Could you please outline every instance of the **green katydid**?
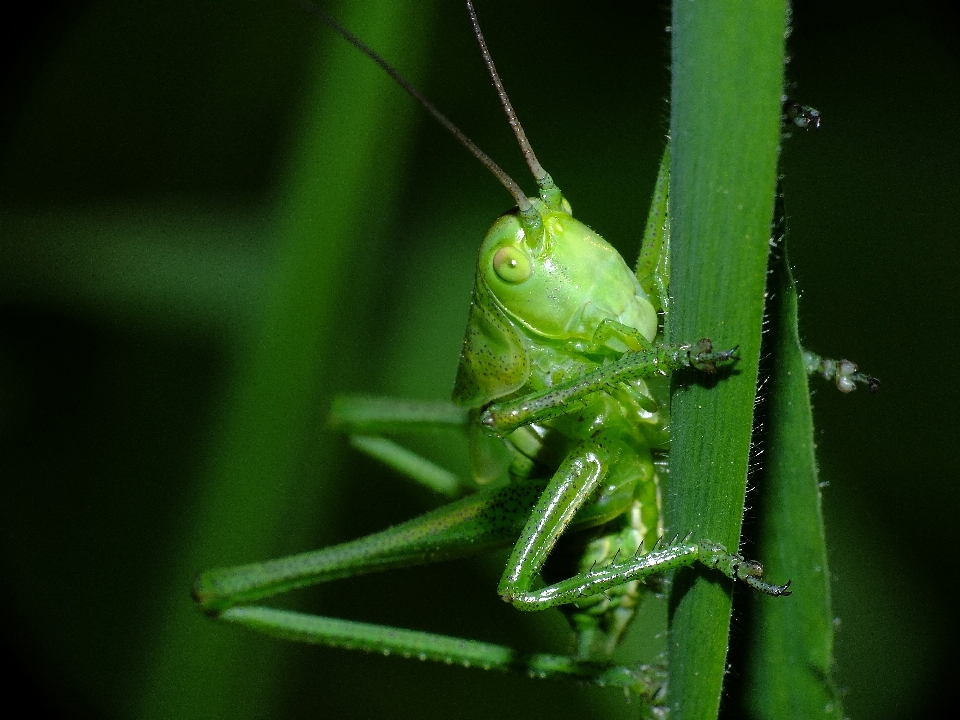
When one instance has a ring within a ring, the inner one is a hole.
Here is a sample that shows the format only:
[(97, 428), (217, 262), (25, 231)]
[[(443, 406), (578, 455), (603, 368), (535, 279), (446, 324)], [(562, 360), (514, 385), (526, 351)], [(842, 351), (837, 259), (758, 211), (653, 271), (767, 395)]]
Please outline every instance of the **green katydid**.
[[(487, 64), (541, 191), (538, 199), (530, 199), (488, 159), (478, 154), (513, 194), (519, 208), (499, 218), (481, 244), (476, 285), (452, 404), (427, 405), (366, 398), (342, 398), (333, 410), (336, 422), (357, 437), (354, 444), (426, 484), (458, 494), (464, 483), (377, 435), (391, 430), (456, 426), (469, 434), (475, 476), (488, 484), (469, 496), (389, 530), (350, 543), (289, 558), (204, 573), (194, 590), (201, 607), (218, 618), (296, 640), (503, 669), (522, 670), (543, 676), (569, 676), (653, 692), (660, 680), (638, 668), (611, 666), (608, 661), (643, 593), (642, 583), (676, 567), (700, 562), (773, 595), (787, 595), (787, 588), (762, 581), (760, 566), (705, 540), (663, 543), (658, 470), (668, 447), (664, 396), (644, 379), (684, 368), (709, 373), (736, 361), (736, 350), (714, 352), (709, 341), (669, 347), (661, 342), (662, 323), (667, 311), (669, 228), (666, 205), (669, 180), (667, 155), (662, 163), (639, 262), (634, 273), (604, 240), (572, 217), (569, 204), (537, 162), (510, 107), (469, 8)], [(317, 617), (251, 605), (254, 601), (289, 589), (368, 572), (463, 556), (506, 544), (515, 546), (498, 592), (519, 609), (534, 610), (563, 605), (579, 638), (576, 656), (521, 655), (509, 649), (484, 643)], [(577, 547), (579, 559), (560, 581), (537, 589), (535, 583), (556, 543)], [(817, 364), (852, 381), (868, 381), (850, 366)], [(347, 34), (347, 38), (384, 66), (381, 58)]]

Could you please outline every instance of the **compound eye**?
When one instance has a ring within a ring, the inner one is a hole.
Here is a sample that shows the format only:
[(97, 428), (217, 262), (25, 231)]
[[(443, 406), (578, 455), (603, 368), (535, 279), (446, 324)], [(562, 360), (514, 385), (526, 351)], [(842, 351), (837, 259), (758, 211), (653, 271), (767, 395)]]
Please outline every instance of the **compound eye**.
[(506, 246), (499, 249), (495, 254), (493, 260), (493, 268), (498, 277), (505, 282), (511, 284), (518, 284), (524, 282), (531, 276), (533, 269), (529, 258), (522, 252), (514, 247)]

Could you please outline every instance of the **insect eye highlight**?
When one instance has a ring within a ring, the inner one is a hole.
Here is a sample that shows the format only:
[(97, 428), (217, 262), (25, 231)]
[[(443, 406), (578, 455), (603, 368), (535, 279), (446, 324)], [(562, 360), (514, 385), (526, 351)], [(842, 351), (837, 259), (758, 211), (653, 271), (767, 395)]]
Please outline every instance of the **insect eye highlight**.
[(507, 246), (499, 249), (493, 257), (493, 268), (498, 277), (505, 282), (511, 284), (518, 284), (524, 282), (531, 276), (533, 269), (529, 259), (523, 252), (513, 247)]

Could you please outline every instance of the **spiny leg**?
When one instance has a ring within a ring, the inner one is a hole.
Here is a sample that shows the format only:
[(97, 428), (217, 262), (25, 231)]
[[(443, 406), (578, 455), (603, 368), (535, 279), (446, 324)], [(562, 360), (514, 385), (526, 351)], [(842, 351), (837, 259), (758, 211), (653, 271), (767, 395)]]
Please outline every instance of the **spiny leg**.
[(801, 352), (808, 375), (818, 374), (826, 380), (833, 380), (840, 391), (844, 393), (849, 393), (855, 390), (858, 383), (866, 385), (869, 392), (874, 393), (880, 388), (880, 381), (876, 378), (859, 371), (857, 365), (851, 361), (843, 359), (837, 360), (822, 357), (806, 349)]
[(491, 670), (521, 673), (533, 678), (552, 679), (573, 679), (601, 686), (621, 687), (653, 701), (666, 678), (662, 669), (643, 665), (629, 667), (590, 662), (563, 655), (522, 653), (510, 647), (449, 636), (316, 616), (296, 612), (256, 606), (242, 606), (227, 610), (219, 617), (223, 620), (283, 639), (321, 645), (446, 663)]
[[(678, 543), (666, 549), (638, 555), (626, 562), (614, 563), (600, 569), (580, 574), (537, 591), (530, 590), (548, 555), (573, 518), (599, 485), (609, 483), (612, 468), (616, 467), (623, 455), (634, 452), (629, 446), (602, 430), (594, 437), (579, 444), (571, 451), (545, 489), (533, 510), (511, 555), (498, 589), (502, 598), (520, 610), (540, 610), (577, 601), (582, 597), (594, 595), (631, 580), (639, 580), (697, 562), (774, 596), (789, 594), (787, 586), (774, 585), (761, 580), (763, 567), (736, 554), (729, 553), (721, 546), (708, 541)], [(635, 478), (619, 478), (621, 483), (635, 482)]]
[(335, 399), (331, 408), (330, 422), (333, 427), (346, 433), (367, 435), (407, 431), (423, 431), (441, 429), (461, 429), (467, 426), (469, 419), (468, 410), (449, 402), (439, 401), (419, 401), (368, 395), (341, 395)]
[(737, 360), (737, 349), (713, 353), (712, 344), (707, 338), (692, 346), (663, 346), (650, 350), (626, 353), (616, 360), (595, 370), (542, 391), (504, 402), (494, 403), (481, 414), (481, 422), (494, 433), (502, 436), (524, 425), (547, 420), (575, 411), (579, 403), (595, 393), (621, 382), (666, 373), (675, 369), (692, 368), (705, 372), (714, 372), (718, 366)]
[[(645, 667), (620, 667), (563, 656), (523, 653), (503, 646), (435, 634), (336, 619), (247, 604), (298, 587), (390, 569), (467, 556), (515, 541), (547, 481), (529, 480), (501, 488), (484, 490), (378, 534), (329, 548), (266, 562), (209, 571), (198, 578), (193, 594), (203, 610), (214, 618), (278, 637), (315, 644), (389, 654), (504, 671), (520, 672), (541, 678), (572, 678), (600, 685), (624, 687), (652, 700), (664, 679), (658, 670)], [(603, 523), (623, 511), (622, 503), (603, 512), (582, 513), (574, 525), (581, 528)]]
[[(643, 550), (651, 551), (662, 532), (661, 520), (662, 512), (656, 466), (650, 454), (631, 447), (632, 452), (621, 452), (602, 483), (601, 497), (608, 495), (610, 487), (623, 487), (630, 499), (629, 507), (614, 520), (593, 531), (581, 533), (564, 533), (544, 566), (542, 576), (547, 583), (567, 578), (615, 563), (620, 559), (632, 557)], [(656, 583), (645, 587), (638, 581), (628, 581), (601, 594), (581, 597), (577, 603), (559, 607), (575, 631), (577, 642), (577, 656), (586, 659), (609, 662), (645, 597), (650, 591), (657, 592)], [(596, 495), (576, 514), (575, 523), (582, 513), (590, 512), (597, 499)]]
[[(339, 579), (399, 568), (470, 556), (513, 543), (528, 523), (534, 506), (547, 484), (547, 479), (527, 479), (504, 487), (483, 489), (467, 497), (380, 532), (332, 547), (267, 561), (211, 570), (201, 574), (194, 584), (193, 595), (203, 611), (217, 618), (231, 607), (249, 603), (287, 591)], [(577, 529), (598, 526), (623, 513), (632, 497), (616, 488), (608, 488), (597, 501), (580, 513), (572, 525)]]
[(269, 561), (207, 571), (199, 576), (194, 585), (194, 596), (203, 610), (216, 616), (232, 606), (254, 601), (290, 590), (342, 578), (473, 555), (488, 549), (508, 545), (514, 541), (528, 518), (530, 510), (546, 484), (545, 480), (529, 480), (504, 487), (483, 490), (388, 529), (347, 543)]
[(772, 584), (762, 580), (762, 567), (759, 563), (745, 559), (740, 555), (728, 552), (723, 546), (707, 541), (689, 542), (685, 540), (667, 548), (639, 555), (625, 562), (616, 563), (594, 571), (576, 576), (536, 591), (516, 593), (512, 596), (512, 605), (521, 610), (536, 611), (568, 603), (576, 603), (580, 597), (598, 594), (625, 582), (636, 579), (641, 581), (674, 569), (699, 563), (709, 568), (716, 569), (731, 579), (744, 581), (753, 588), (775, 597), (790, 595), (789, 582), (783, 585)]
[(349, 434), (353, 447), (433, 491), (448, 498), (456, 498), (463, 494), (466, 484), (455, 474), (392, 440), (380, 436), (381, 433), (402, 432), (426, 432), (451, 429), (462, 431), (468, 427), (468, 411), (448, 402), (429, 402), (361, 395), (349, 395), (336, 398), (331, 409), (330, 422), (332, 426)]

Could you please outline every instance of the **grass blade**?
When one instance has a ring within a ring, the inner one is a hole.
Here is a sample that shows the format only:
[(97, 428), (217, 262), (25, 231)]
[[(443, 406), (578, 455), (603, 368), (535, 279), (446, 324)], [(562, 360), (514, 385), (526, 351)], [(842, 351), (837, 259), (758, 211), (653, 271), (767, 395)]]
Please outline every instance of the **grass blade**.
[[(679, 374), (672, 383), (671, 479), (666, 506), (671, 532), (694, 534), (736, 548), (739, 544), (757, 377), (768, 248), (776, 182), (785, 21), (784, 2), (694, 3), (678, 0), (673, 4), (671, 128), (671, 290), (673, 295), (668, 336), (669, 342), (691, 342), (708, 335), (719, 348), (739, 345), (742, 358), (731, 375), (709, 388)], [(670, 609), (670, 705), (673, 718), (716, 718), (725, 668), (732, 588), (708, 573), (684, 572), (676, 574)]]
[(770, 277), (771, 296), (768, 311), (770, 330), (767, 338), (772, 358), (764, 438), (766, 459), (758, 502), (759, 540), (758, 551), (767, 572), (776, 577), (792, 578), (794, 594), (787, 603), (757, 602), (747, 682), (747, 696), (754, 718), (843, 718), (842, 706), (831, 676), (833, 660), (833, 619), (820, 491), (814, 449), (810, 395), (797, 329), (797, 291), (783, 248), (779, 249)]

